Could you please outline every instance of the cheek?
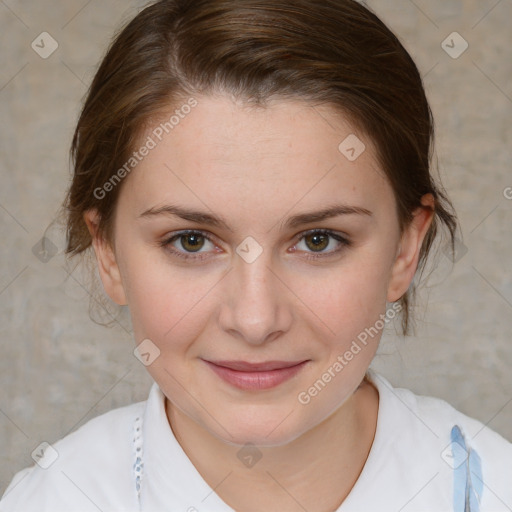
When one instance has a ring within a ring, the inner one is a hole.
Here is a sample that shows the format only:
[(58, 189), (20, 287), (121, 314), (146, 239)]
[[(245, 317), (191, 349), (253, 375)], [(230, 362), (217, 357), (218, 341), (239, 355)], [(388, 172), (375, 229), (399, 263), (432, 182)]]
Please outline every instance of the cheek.
[(317, 319), (318, 326), (339, 346), (348, 343), (367, 327), (373, 325), (385, 308), (387, 293), (387, 285), (389, 274), (389, 258), (382, 258), (372, 255), (370, 251), (361, 251), (357, 254), (352, 255), (335, 268), (300, 274), (296, 280), (296, 285), (294, 289), (307, 307)]
[[(372, 257), (369, 253), (339, 267), (336, 272), (327, 273), (324, 279), (315, 281), (314, 292), (307, 295), (309, 304), (314, 312), (318, 312), (322, 322), (316, 322), (316, 325), (325, 324), (321, 331), (316, 332), (317, 343), (322, 343), (324, 350), (318, 364), (295, 397), (300, 411), (307, 423), (308, 428), (312, 427), (339, 407), (355, 390), (361, 381), (376, 352), (385, 323), (382, 318), (386, 303), (387, 272), (389, 272), (389, 259)], [(311, 285), (311, 279), (304, 278), (301, 285), (305, 291)], [(325, 336), (326, 330), (327, 324), (329, 333)]]
[[(136, 344), (147, 338), (153, 341), (159, 348), (162, 353), (176, 353), (185, 351), (189, 343), (198, 336), (208, 318), (208, 297), (218, 280), (218, 276), (212, 272), (193, 273), (177, 266), (171, 265), (165, 258), (165, 254), (159, 255), (155, 252), (142, 249), (133, 251), (124, 259), (123, 279), (130, 311)], [(173, 359), (169, 358), (171, 365)]]

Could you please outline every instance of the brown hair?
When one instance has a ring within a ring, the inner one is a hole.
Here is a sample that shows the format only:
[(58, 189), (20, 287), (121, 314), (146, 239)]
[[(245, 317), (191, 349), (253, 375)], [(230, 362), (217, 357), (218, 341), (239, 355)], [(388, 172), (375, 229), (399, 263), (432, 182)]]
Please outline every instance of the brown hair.
[[(453, 208), (442, 187), (433, 180), (430, 170), (434, 130), (432, 116), (417, 67), (397, 38), (370, 9), (352, 0), (162, 0), (142, 10), (115, 38), (92, 82), (73, 138), (71, 153), (74, 164), (74, 177), (64, 204), (67, 216), (67, 255), (77, 255), (91, 246), (91, 238), (83, 218), (84, 211), (96, 209), (100, 216), (99, 232), (108, 242), (113, 240), (112, 219), (121, 185), (112, 188), (106, 197), (98, 198), (94, 191), (103, 186), (130, 157), (143, 131), (156, 118), (187, 97), (218, 92), (264, 107), (267, 100), (288, 98), (328, 105), (341, 112), (375, 144), (379, 161), (394, 191), (401, 230), (407, 225), (424, 194), (431, 193), (436, 201), (434, 219), (422, 245), (418, 267), (421, 275), (440, 223), (448, 229), (453, 253), (457, 221)], [(416, 287), (413, 283), (401, 300), (403, 333), (408, 335), (410, 303)]]

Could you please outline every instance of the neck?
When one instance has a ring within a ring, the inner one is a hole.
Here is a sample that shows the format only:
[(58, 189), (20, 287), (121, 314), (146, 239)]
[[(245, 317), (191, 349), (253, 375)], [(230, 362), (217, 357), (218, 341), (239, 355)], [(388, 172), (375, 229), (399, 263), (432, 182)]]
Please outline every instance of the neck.
[(325, 420), (289, 443), (271, 447), (257, 447), (262, 458), (252, 467), (244, 467), (237, 456), (242, 446), (226, 443), (211, 434), (175, 407), (166, 398), (166, 411), (172, 429), (180, 445), (203, 478), (228, 505), (238, 511), (247, 512), (266, 510), (294, 511), (313, 510), (325, 512), (337, 509), (349, 493), (360, 474), (368, 456), (376, 429), (378, 406), (378, 392), (370, 382), (365, 380), (348, 400)]

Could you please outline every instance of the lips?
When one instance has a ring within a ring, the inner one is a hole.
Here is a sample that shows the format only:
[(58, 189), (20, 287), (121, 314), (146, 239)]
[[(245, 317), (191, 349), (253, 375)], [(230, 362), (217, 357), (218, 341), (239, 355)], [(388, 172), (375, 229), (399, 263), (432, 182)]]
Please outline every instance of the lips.
[(268, 361), (256, 363), (251, 363), (243, 361), (211, 361), (203, 360), (215, 374), (228, 384), (242, 390), (253, 390), (258, 391), (275, 387), (290, 379), (302, 370), (309, 360), (297, 361)]
[(270, 361), (258, 363), (251, 363), (243, 361), (208, 361), (216, 365), (230, 369), (245, 372), (258, 372), (270, 371), (293, 367), (305, 361), (296, 361), (292, 362), (284, 361)]

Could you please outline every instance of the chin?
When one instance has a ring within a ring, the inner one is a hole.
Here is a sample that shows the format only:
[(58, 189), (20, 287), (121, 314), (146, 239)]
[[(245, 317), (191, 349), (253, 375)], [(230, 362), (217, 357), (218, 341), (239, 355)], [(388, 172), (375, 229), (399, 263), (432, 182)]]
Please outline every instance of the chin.
[(230, 425), (227, 428), (229, 434), (221, 427), (216, 423), (212, 424), (210, 422), (208, 430), (216, 437), (228, 444), (239, 446), (250, 444), (262, 447), (266, 447), (279, 446), (287, 444), (299, 437), (309, 429), (306, 425), (297, 423), (297, 415), (289, 411), (283, 415), (282, 409), (277, 412), (271, 413), (266, 415), (261, 413), (255, 417), (251, 415), (244, 416), (240, 411), (232, 416), (225, 415), (223, 421), (218, 418), (220, 425)]

